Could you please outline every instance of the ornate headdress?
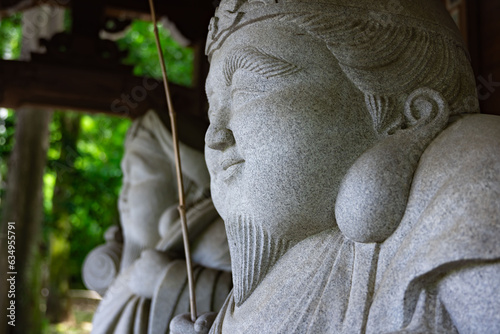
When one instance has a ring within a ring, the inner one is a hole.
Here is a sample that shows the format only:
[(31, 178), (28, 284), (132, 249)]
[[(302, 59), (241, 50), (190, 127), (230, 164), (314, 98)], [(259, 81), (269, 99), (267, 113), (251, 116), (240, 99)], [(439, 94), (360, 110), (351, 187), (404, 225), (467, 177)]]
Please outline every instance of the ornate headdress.
[(326, 16), (330, 15), (337, 16), (341, 14), (347, 17), (358, 17), (367, 16), (377, 23), (384, 26), (390, 24), (400, 24), (447, 35), (448, 39), (454, 39), (460, 46), (462, 43), (461, 38), (456, 26), (440, 2), (436, 0), (387, 0), (381, 1), (365, 0), (260, 0), (222, 0), (215, 14), (210, 23), (206, 51), (209, 58), (212, 53), (220, 47), (229, 35), (244, 26), (255, 22), (278, 17), (288, 14), (309, 14), (320, 13)]
[(464, 110), (464, 99), (476, 96), (474, 79), (465, 46), (455, 24), (441, 2), (436, 0), (234, 0), (223, 0), (210, 24), (206, 52), (209, 58), (219, 49), (230, 35), (246, 25), (265, 20), (272, 20), (286, 24), (293, 24), (323, 41), (338, 61), (340, 66), (349, 79), (364, 93), (367, 107), (373, 119), (376, 131), (382, 135), (390, 133), (402, 125), (403, 119), (400, 113), (408, 96), (416, 89), (426, 87), (439, 91), (450, 105), (452, 114), (476, 112), (478, 110)]

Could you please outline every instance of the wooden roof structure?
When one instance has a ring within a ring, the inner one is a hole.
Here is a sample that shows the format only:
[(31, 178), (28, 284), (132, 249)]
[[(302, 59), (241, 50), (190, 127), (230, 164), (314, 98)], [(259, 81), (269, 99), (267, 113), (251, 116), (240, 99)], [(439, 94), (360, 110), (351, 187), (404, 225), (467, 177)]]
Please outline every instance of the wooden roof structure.
[[(164, 94), (159, 81), (156, 86), (151, 79), (133, 76), (131, 68), (120, 64), (120, 55), (113, 43), (100, 40), (98, 34), (101, 29), (122, 30), (133, 19), (150, 20), (148, 0), (0, 0), (0, 17), (35, 6), (46, 4), (72, 8), (73, 26), (71, 35), (59, 34), (46, 42), (47, 54), (33, 56), (30, 63), (0, 60), (0, 107), (16, 108), (27, 105), (57, 109), (78, 110), (104, 113), (134, 118), (143, 114), (149, 109), (166, 110)], [(441, 0), (447, 4), (451, 14), (459, 18), (462, 31), (468, 42), (480, 92), (480, 101), (483, 112), (500, 114), (500, 88), (494, 85), (500, 81), (500, 21), (496, 20), (500, 13), (500, 3), (496, 0)], [(203, 81), (208, 71), (208, 65), (204, 55), (204, 43), (209, 22), (219, 1), (215, 0), (156, 0), (157, 16), (166, 16), (191, 43), (196, 51), (194, 87), (190, 88), (172, 85), (174, 104), (179, 113), (204, 117), (208, 108), (204, 94)], [(60, 52), (61, 47), (70, 51)]]
[[(0, 107), (17, 108), (24, 106), (34, 106), (55, 109), (97, 112), (135, 118), (143, 114), (149, 109), (166, 110), (166, 104), (161, 82), (150, 78), (140, 77), (132, 75), (132, 67), (120, 64), (123, 56), (113, 42), (99, 39), (100, 30), (115, 32), (125, 29), (132, 19), (150, 20), (149, 1), (131, 0), (0, 0), (0, 17), (43, 4), (72, 8), (72, 32), (56, 34), (48, 41), (42, 41), (48, 51), (44, 54), (32, 54), (31, 62), (0, 60)], [(206, 114), (207, 106), (204, 95), (203, 78), (207, 75), (208, 67), (203, 48), (209, 22), (216, 8), (210, 1), (184, 0), (161, 0), (155, 5), (158, 16), (166, 16), (176, 27), (182, 35), (190, 41), (195, 51), (195, 78), (193, 87), (189, 88), (173, 84), (171, 88), (174, 102), (180, 114), (186, 114), (203, 118)]]
[[(150, 14), (148, 1), (138, 0), (89, 0), (85, 1), (79, 0), (0, 0), (0, 17), (7, 15), (36, 6), (44, 4), (74, 8), (88, 15), (93, 15), (98, 12), (100, 15), (91, 17), (95, 21), (102, 21), (102, 19), (108, 17), (150, 20)], [(155, 6), (158, 17), (167, 16), (170, 20), (174, 22), (183, 35), (192, 41), (201, 40), (206, 36), (208, 24), (210, 19), (213, 15), (219, 1), (195, 0), (160, 0), (155, 2)], [(76, 22), (77, 27), (80, 22)], [(79, 16), (83, 18), (84, 14)]]

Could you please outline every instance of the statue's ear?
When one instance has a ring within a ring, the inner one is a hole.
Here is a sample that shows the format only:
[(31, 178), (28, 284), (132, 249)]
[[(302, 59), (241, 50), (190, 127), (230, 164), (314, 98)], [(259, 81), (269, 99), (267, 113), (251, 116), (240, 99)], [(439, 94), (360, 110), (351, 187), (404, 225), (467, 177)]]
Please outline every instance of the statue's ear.
[(360, 156), (351, 167), (343, 180), (336, 200), (335, 211), (337, 223), (344, 235), (353, 241), (365, 243), (382, 242), (388, 238), (397, 228), (405, 212), (413, 176), (416, 169), (421, 155), (430, 142), (443, 130), (447, 123), (449, 115), (449, 107), (441, 94), (431, 89), (423, 88), (415, 91), (410, 94), (405, 104), (404, 116), (407, 124), (401, 129), (379, 141), (375, 146), (369, 149)]
[(440, 93), (430, 88), (421, 88), (412, 92), (407, 98), (404, 109), (405, 128), (413, 132), (416, 131), (423, 131), (422, 136), (431, 136), (432, 138), (443, 129), (447, 122), (449, 117), (449, 108), (448, 104)]

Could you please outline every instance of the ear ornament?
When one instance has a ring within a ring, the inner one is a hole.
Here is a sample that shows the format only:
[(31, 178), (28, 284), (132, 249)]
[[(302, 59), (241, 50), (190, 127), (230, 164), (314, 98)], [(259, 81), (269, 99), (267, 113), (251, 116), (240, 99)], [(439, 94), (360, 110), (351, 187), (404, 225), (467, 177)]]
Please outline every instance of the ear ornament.
[(361, 155), (350, 168), (341, 184), (335, 206), (336, 221), (340, 229), (346, 237), (354, 241), (364, 243), (379, 243), (385, 241), (398, 227), (405, 213), (414, 173), (423, 152), (430, 143), (446, 126), (449, 116), (449, 106), (440, 93), (428, 88), (420, 88), (410, 94), (406, 101), (404, 110), (405, 126), (380, 141)]

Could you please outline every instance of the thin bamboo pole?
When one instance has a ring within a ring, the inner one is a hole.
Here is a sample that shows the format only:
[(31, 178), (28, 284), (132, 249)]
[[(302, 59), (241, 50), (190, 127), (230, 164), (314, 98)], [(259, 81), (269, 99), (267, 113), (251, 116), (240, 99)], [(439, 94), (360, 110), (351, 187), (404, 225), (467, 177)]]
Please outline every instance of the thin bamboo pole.
[(173, 141), (175, 160), (178, 189), (179, 199), (179, 203), (178, 210), (180, 215), (181, 221), (183, 239), (187, 270), (190, 301), (191, 320), (195, 322), (197, 318), (196, 301), (192, 266), (186, 215), (185, 199), (179, 147), (179, 142), (177, 128), (176, 114), (173, 106), (168, 82), (167, 73), (164, 62), (164, 57), (159, 38), (155, 8), (153, 0), (149, 0), (153, 25), (154, 27), (154, 32), (162, 73), (168, 109), (170, 118)]

